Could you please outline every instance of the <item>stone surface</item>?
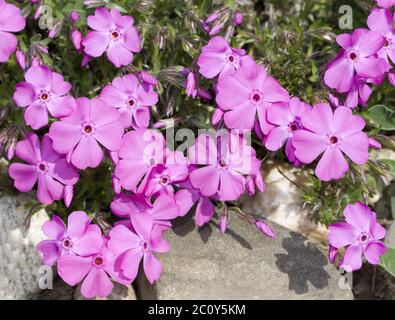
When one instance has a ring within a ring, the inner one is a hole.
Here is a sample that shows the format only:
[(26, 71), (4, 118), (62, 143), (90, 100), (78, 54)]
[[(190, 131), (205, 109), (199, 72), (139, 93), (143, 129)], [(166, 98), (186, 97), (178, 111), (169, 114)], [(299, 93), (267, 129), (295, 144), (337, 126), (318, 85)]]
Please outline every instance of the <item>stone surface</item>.
[(68, 285), (62, 280), (58, 277), (57, 277), (53, 283), (53, 289), (49, 289), (41, 290), (34, 299), (41, 300), (73, 300), (74, 290), (74, 288)]
[(134, 288), (130, 286), (128, 287), (122, 285), (117, 283), (114, 283), (114, 287), (113, 291), (111, 295), (105, 298), (101, 298), (97, 297), (92, 299), (88, 299), (82, 296), (81, 291), (80, 293), (81, 285), (80, 283), (75, 289), (74, 294), (74, 300), (137, 300), (137, 299)]
[(23, 196), (9, 196), (1, 195), (0, 200), (0, 299), (25, 299), (30, 298), (39, 292), (38, 281), (39, 269), (42, 264), (40, 256), (35, 247), (37, 243), (45, 238), (41, 231), (41, 225), (49, 218), (43, 209), (31, 217), (30, 226), (25, 232), (25, 225), (29, 212), (24, 207), (28, 199)]
[(257, 193), (252, 197), (244, 197), (242, 201), (242, 208), (245, 212), (267, 218), (272, 221), (291, 230), (302, 234), (316, 241), (325, 243), (327, 230), (323, 225), (313, 222), (308, 212), (302, 208), (301, 194), (300, 190), (295, 184), (302, 186), (307, 182), (303, 172), (297, 171), (290, 165), (285, 163), (278, 163), (268, 162), (263, 165), (262, 172), (266, 188), (266, 191), (262, 193)]
[(195, 229), (194, 223), (191, 218), (180, 218), (175, 221), (173, 230), (166, 233), (165, 238), (169, 241), (171, 248), (169, 253), (157, 255), (163, 264), (164, 271), (161, 278), (152, 289), (147, 285), (141, 292), (141, 298), (152, 298), (155, 289), (157, 299), (313, 299), (353, 299), (352, 293), (347, 289), (340, 289), (339, 284), (344, 283), (337, 269), (328, 263), (327, 259), (314, 245), (298, 234), (272, 224), (277, 234), (276, 239), (269, 239), (262, 235), (252, 226), (236, 218), (231, 219), (229, 228), (225, 236), (219, 233), (216, 226), (209, 225), (199, 230)]

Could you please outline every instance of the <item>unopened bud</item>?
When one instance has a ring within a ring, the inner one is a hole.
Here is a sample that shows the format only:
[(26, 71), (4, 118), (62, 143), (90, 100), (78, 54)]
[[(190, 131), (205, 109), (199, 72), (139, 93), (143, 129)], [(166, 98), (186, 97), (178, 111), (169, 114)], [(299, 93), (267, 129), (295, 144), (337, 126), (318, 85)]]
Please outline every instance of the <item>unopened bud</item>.
[(67, 208), (70, 207), (73, 198), (74, 192), (74, 187), (70, 185), (66, 185), (64, 188), (64, 201), (65, 205)]
[(222, 119), (224, 114), (223, 110), (219, 108), (216, 108), (216, 109), (213, 114), (212, 119), (212, 124), (215, 125), (219, 123)]
[(260, 220), (256, 220), (255, 223), (255, 225), (259, 231), (270, 238), (275, 238), (275, 234), (274, 230), (271, 229), (264, 221)]

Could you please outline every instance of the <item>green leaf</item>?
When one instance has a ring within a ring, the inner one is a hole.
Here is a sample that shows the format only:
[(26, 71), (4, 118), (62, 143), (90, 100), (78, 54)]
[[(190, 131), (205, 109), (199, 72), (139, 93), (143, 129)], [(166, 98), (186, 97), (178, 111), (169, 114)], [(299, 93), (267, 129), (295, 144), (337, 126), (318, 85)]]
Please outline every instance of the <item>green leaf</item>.
[(382, 130), (386, 130), (390, 131), (395, 130), (395, 111), (384, 105), (375, 105), (370, 108), (369, 109), (367, 115), (374, 123), (381, 127)]
[(382, 160), (382, 161), (389, 166), (389, 170), (391, 173), (391, 174), (395, 176), (395, 160), (386, 159)]
[(395, 249), (390, 247), (388, 247), (388, 251), (383, 255), (381, 256), (380, 261), (380, 265), (385, 269), (393, 276), (395, 277)]

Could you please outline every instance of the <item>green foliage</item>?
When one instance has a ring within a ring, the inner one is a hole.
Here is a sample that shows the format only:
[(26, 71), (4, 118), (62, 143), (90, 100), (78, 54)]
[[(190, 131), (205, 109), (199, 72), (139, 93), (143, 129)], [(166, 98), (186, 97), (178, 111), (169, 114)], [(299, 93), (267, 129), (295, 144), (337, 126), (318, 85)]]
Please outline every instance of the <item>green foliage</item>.
[(392, 109), (384, 105), (374, 105), (368, 109), (367, 116), (369, 118), (381, 129), (387, 131), (394, 131), (395, 129), (395, 109)]
[(381, 257), (380, 261), (380, 265), (386, 270), (394, 277), (395, 277), (395, 249), (390, 247), (389, 247), (387, 252), (383, 255)]

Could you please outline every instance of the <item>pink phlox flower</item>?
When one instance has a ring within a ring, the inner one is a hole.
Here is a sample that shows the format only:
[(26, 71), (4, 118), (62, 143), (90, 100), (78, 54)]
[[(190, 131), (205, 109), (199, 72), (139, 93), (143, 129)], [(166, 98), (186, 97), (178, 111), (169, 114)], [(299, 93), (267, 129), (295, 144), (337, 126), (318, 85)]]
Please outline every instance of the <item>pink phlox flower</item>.
[(295, 150), (292, 144), (293, 135), (298, 130), (303, 129), (302, 120), (302, 116), (305, 111), (311, 109), (311, 106), (296, 97), (292, 97), (289, 104), (285, 104), (269, 107), (267, 111), (267, 117), (268, 121), (276, 126), (276, 127), (270, 130), (264, 141), (267, 149), (271, 151), (276, 151), (286, 145), (285, 151), (289, 162), (298, 164), (299, 160), (295, 156)]
[(328, 181), (332, 179), (340, 179), (348, 171), (349, 166), (343, 154), (347, 155), (351, 160), (357, 164), (362, 165), (366, 163), (369, 156), (368, 149), (369, 145), (368, 136), (362, 131), (365, 126), (365, 122), (361, 116), (353, 115), (350, 108), (339, 106), (333, 113), (330, 106), (325, 103), (316, 104), (311, 110), (304, 112), (302, 119), (302, 124), (305, 129), (299, 130), (295, 132), (292, 142), (295, 149), (295, 155), (302, 163), (311, 163), (321, 154), (323, 154), (315, 170), (317, 177), (324, 181)]
[(52, 71), (46, 66), (40, 65), (30, 67), (25, 74), (25, 82), (18, 83), (13, 98), (17, 105), (26, 109), (24, 117), (26, 124), (31, 126), (35, 130), (42, 128), (48, 124), (48, 112), (52, 117), (59, 118), (70, 115), (75, 108), (75, 101), (73, 97), (68, 94), (71, 89), (71, 84), (65, 81), (62, 75)]
[(115, 263), (118, 256), (109, 250), (107, 246), (108, 242), (108, 237), (102, 237), (95, 244), (96, 250), (92, 250), (92, 254), (86, 256), (76, 255), (64, 255), (58, 260), (57, 267), (58, 273), (63, 280), (70, 286), (74, 286), (82, 281), (81, 292), (85, 298), (102, 297), (106, 297), (111, 294), (114, 286), (112, 281), (115, 281), (123, 285), (127, 286), (131, 285), (131, 281), (116, 270)]
[(202, 193), (205, 197), (215, 196), (222, 201), (228, 201), (237, 200), (245, 190), (245, 185), (246, 181), (244, 176), (258, 173), (260, 162), (256, 157), (255, 149), (248, 145), (246, 138), (237, 134), (227, 132), (225, 135), (221, 135), (214, 138), (207, 134), (201, 134), (197, 139), (194, 145), (190, 148), (188, 153), (191, 164), (202, 166), (190, 173), (190, 180), (192, 185)]
[(53, 219), (44, 223), (42, 227), (43, 233), (50, 239), (39, 242), (36, 249), (41, 252), (43, 261), (47, 265), (54, 265), (62, 255), (71, 255), (88, 256), (95, 253), (101, 249), (102, 245), (102, 237), (100, 228), (96, 225), (91, 224), (91, 219), (87, 216), (85, 212), (79, 211), (75, 211), (70, 214), (68, 218), (68, 224), (67, 228), (62, 219), (54, 214)]
[(141, 43), (139, 35), (134, 23), (134, 19), (130, 16), (122, 16), (118, 10), (114, 8), (110, 10), (103, 8), (98, 8), (93, 16), (88, 16), (87, 21), (88, 24), (94, 31), (89, 32), (85, 37), (82, 43), (84, 46), (85, 53), (92, 57), (99, 57), (105, 52), (107, 52), (107, 57), (117, 68), (132, 63), (133, 59), (133, 53), (140, 52), (141, 50)]
[(160, 164), (164, 163), (166, 155), (165, 140), (161, 133), (157, 131), (148, 129), (140, 129), (136, 131), (131, 131), (124, 135), (121, 146), (119, 150), (119, 162), (115, 170), (115, 175), (119, 178), (121, 186), (127, 190), (135, 192), (142, 192), (146, 185), (148, 179), (152, 170)]
[(21, 31), (25, 28), (26, 24), (26, 20), (21, 14), (21, 10), (13, 4), (10, 4), (3, 0), (0, 0), (0, 62), (6, 62), (9, 58), (12, 53), (16, 51), (18, 41), (16, 37), (13, 33)]
[(50, 204), (57, 200), (63, 199), (65, 192), (65, 186), (72, 186), (76, 184), (79, 179), (79, 175), (75, 168), (66, 161), (65, 157), (59, 154), (53, 150), (50, 138), (46, 134), (42, 139), (41, 143), (36, 134), (28, 133), (25, 139), (19, 142), (16, 147), (16, 156), (28, 163), (12, 163), (9, 167), (9, 174), (12, 178), (17, 189), (22, 192), (29, 192), (38, 182), (37, 193), (37, 197), (40, 202), (44, 204)]
[(120, 113), (114, 108), (108, 105), (98, 97), (90, 100), (86, 98), (78, 98), (76, 101), (77, 106), (70, 116), (62, 118), (61, 121), (54, 122), (51, 126), (49, 131), (49, 135), (53, 141), (53, 146), (56, 151), (62, 154), (67, 154), (68, 160), (79, 169), (94, 168), (98, 166), (103, 160), (103, 151), (100, 145), (104, 146), (107, 150), (114, 151), (118, 150), (121, 144), (124, 131), (124, 127), (120, 121)]
[(258, 115), (259, 126), (261, 131), (266, 134), (275, 126), (267, 120), (266, 110), (271, 106), (285, 104), (289, 102), (289, 93), (280, 85), (278, 81), (268, 75), (266, 69), (254, 63), (248, 66), (239, 68), (233, 75), (227, 75), (218, 81), (216, 101), (219, 107), (225, 112), (224, 119), (226, 126), (230, 129), (250, 129), (254, 128), (254, 123)]
[(337, 37), (336, 41), (342, 48), (337, 56), (327, 67), (324, 78), (325, 82), (329, 87), (342, 93), (347, 92), (351, 89), (354, 79), (356, 75), (363, 78), (381, 78), (386, 71), (386, 62), (382, 59), (377, 57), (377, 53), (382, 49), (385, 42), (384, 38), (380, 33), (371, 31), (367, 29), (357, 29), (351, 34), (342, 34)]
[(117, 108), (121, 115), (120, 119), (126, 129), (131, 127), (135, 129), (146, 128), (149, 126), (150, 118), (150, 108), (158, 102), (158, 95), (154, 90), (154, 86), (146, 82), (141, 83), (135, 74), (129, 74), (122, 77), (116, 77), (113, 81), (111, 85), (107, 85), (102, 91), (100, 96), (107, 104)]
[(249, 56), (245, 56), (245, 50), (235, 48), (231, 48), (227, 41), (222, 36), (215, 36), (209, 40), (208, 44), (202, 47), (201, 53), (198, 59), (197, 63), (199, 67), (199, 72), (206, 78), (211, 79), (219, 75), (220, 78), (228, 74), (232, 74), (244, 64), (250, 65), (252, 60)]
[(385, 244), (381, 240), (386, 236), (386, 230), (377, 221), (376, 214), (367, 206), (360, 202), (347, 205), (344, 211), (345, 221), (334, 224), (329, 227), (329, 233), (328, 238), (330, 245), (336, 248), (347, 247), (342, 261), (340, 267), (349, 272), (360, 269), (362, 265), (362, 257), (363, 255), (370, 264), (379, 264), (381, 255), (385, 253), (387, 249)]
[(190, 161), (184, 156), (182, 152), (178, 151), (171, 151), (167, 150), (167, 154), (164, 163), (157, 166), (152, 170), (148, 179), (144, 192), (147, 197), (156, 196), (162, 194), (169, 195), (173, 195), (174, 191), (174, 185), (183, 181), (188, 178), (189, 172), (188, 166)]
[(115, 262), (115, 269), (125, 278), (132, 282), (136, 277), (141, 260), (143, 260), (143, 268), (148, 279), (151, 284), (160, 278), (163, 269), (161, 263), (153, 254), (154, 252), (161, 253), (169, 252), (169, 244), (162, 237), (162, 233), (159, 229), (154, 227), (154, 220), (152, 216), (145, 213), (132, 215), (132, 221), (133, 231), (122, 225), (115, 226), (109, 233), (110, 239), (108, 242), (108, 246), (111, 252), (118, 256)]

